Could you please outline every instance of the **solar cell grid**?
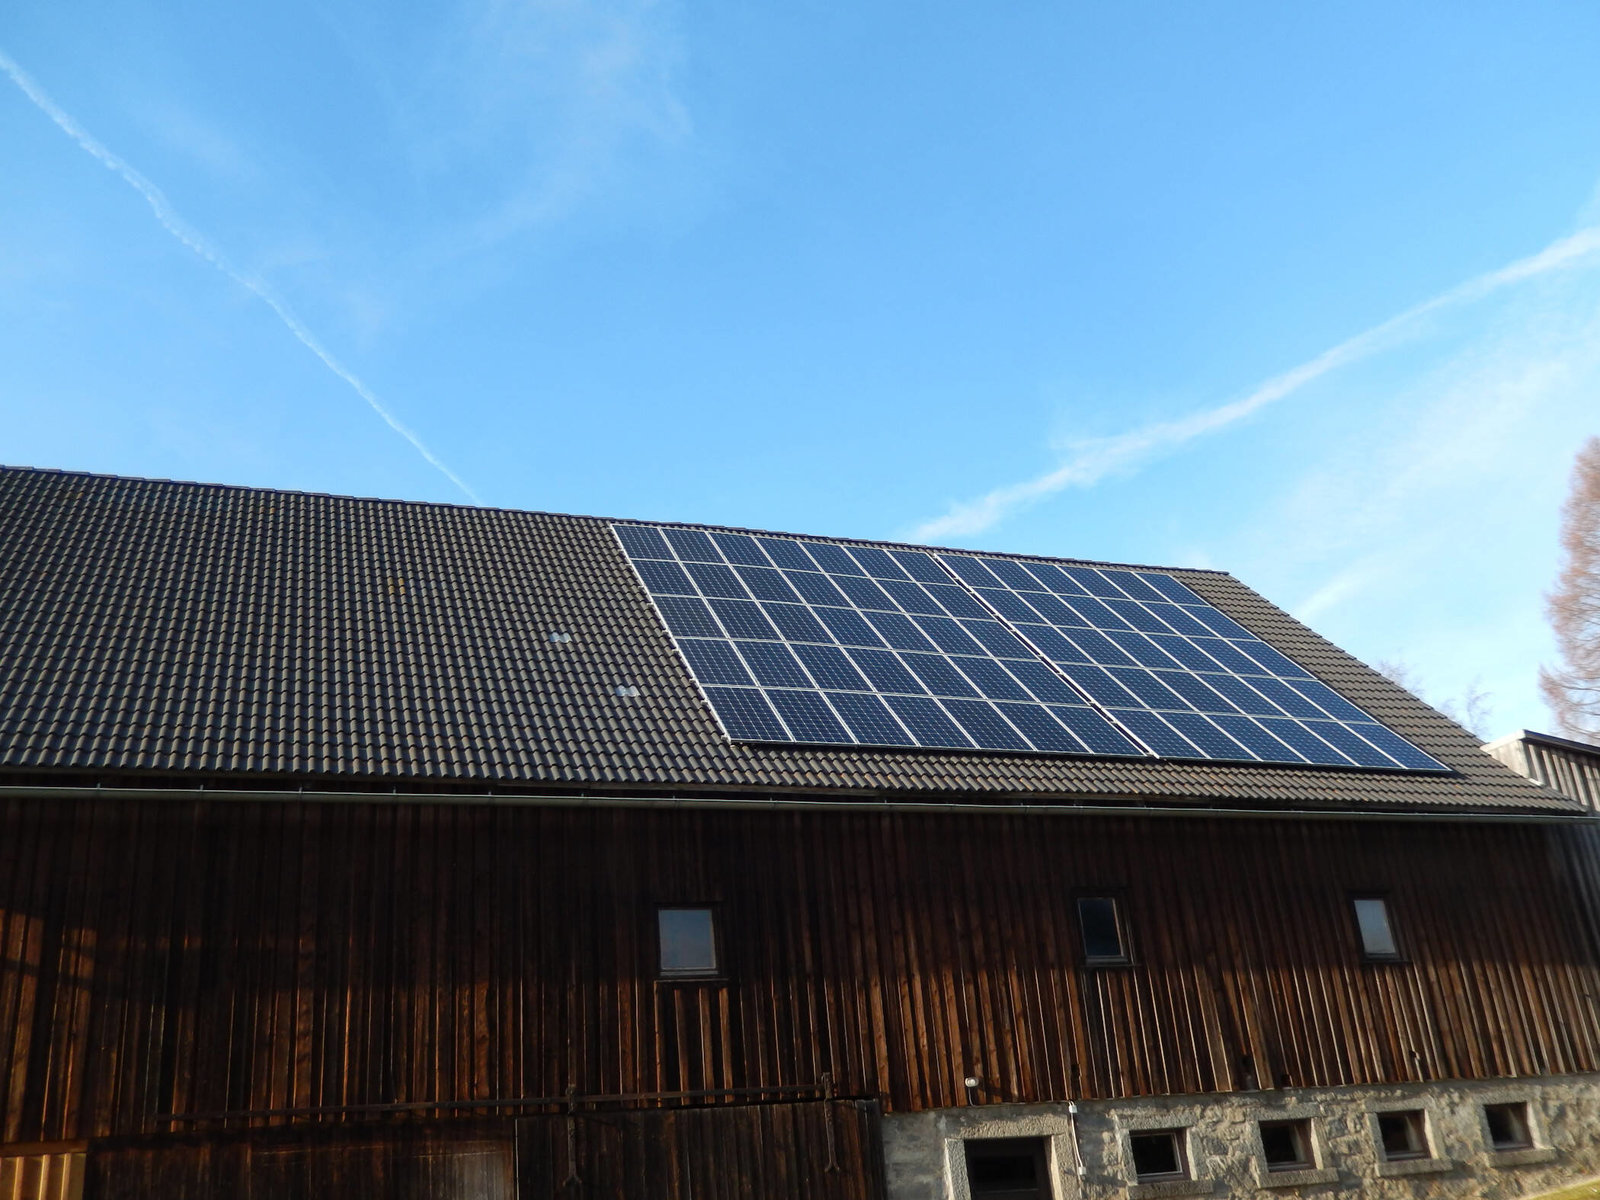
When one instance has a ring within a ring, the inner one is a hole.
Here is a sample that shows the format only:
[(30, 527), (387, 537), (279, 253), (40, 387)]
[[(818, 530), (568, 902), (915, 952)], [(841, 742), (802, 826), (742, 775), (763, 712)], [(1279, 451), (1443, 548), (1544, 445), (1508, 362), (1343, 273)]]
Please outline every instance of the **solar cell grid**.
[(767, 566), (768, 560), (753, 537), (747, 535), (726, 533), (714, 533), (712, 538), (727, 560), (732, 563), (756, 566)]
[[(977, 748), (1004, 750), (1137, 755), (1142, 752), (1037, 661), (1031, 650), (927, 554), (735, 534), (619, 526), (618, 536), (694, 674), (730, 735), (738, 739)], [(1034, 677), (1032, 691), (1002, 661), (1041, 667), (1054, 686)], [(1042, 702), (1076, 704), (1070, 729)], [(1098, 724), (1090, 748), (1080, 729)]]
[(959, 585), (947, 581), (946, 583), (925, 585), (928, 592), (933, 595), (946, 612), (958, 618), (989, 618), (991, 613), (968, 592)]
[(767, 695), (797, 741), (820, 742), (851, 742), (855, 740), (820, 694), (815, 692), (794, 690), (770, 690)]
[(933, 699), (901, 695), (887, 695), (884, 701), (915, 738), (918, 744), (926, 747), (971, 748), (975, 744)]
[(779, 602), (792, 602), (798, 600), (797, 593), (777, 569), (747, 565), (736, 568), (736, 573), (747, 590), (759, 600)]
[(723, 641), (692, 638), (684, 638), (679, 640), (679, 646), (697, 678), (704, 683), (751, 686), (754, 681), (739, 656), (729, 644)]
[(1129, 755), (1439, 771), (1443, 767), (1163, 572), (667, 527), (615, 525), (619, 541), (729, 736), (741, 740)]
[(930, 651), (937, 648), (907, 616), (899, 613), (876, 612), (868, 614), (867, 618), (879, 635), (893, 648), (903, 650)]
[(1028, 573), (1048, 592), (1060, 595), (1081, 595), (1086, 594), (1082, 586), (1057, 565), (1049, 563), (1028, 562), (1023, 564)]
[(843, 650), (830, 646), (800, 643), (791, 647), (820, 686), (826, 689), (868, 692), (874, 690), (873, 686), (847, 656)]
[(754, 689), (707, 686), (703, 688), (729, 735), (736, 739), (759, 741), (789, 741), (789, 732), (779, 720), (763, 693)]
[[(1376, 725), (1366, 714), (1171, 577), (1158, 572), (1062, 565), (1060, 571), (1093, 595), (1057, 601), (1056, 611), (1032, 589), (1012, 588), (1005, 602), (994, 586), (976, 587), (973, 591), (1003, 619), (1021, 601), (1036, 613), (1055, 612), (1048, 625), (1058, 637), (1035, 640), (1040, 652), (1159, 756), (1442, 770), (1431, 758), (1389, 732), (1382, 746), (1368, 735)], [(970, 556), (943, 554), (939, 558), (964, 580), (977, 577)], [(1084, 652), (1093, 666), (1058, 657), (1064, 640)], [(1015, 574), (994, 569), (994, 560), (984, 559), (985, 575), (1012, 580)]]
[(842, 717), (858, 741), (867, 744), (896, 745), (916, 745), (915, 740), (889, 709), (882, 698), (875, 695), (844, 691), (831, 694), (829, 700)]
[(1208, 719), (1231, 736), (1234, 740), (1265, 761), (1284, 761), (1296, 758), (1285, 744), (1256, 722), (1243, 715), (1208, 713)]

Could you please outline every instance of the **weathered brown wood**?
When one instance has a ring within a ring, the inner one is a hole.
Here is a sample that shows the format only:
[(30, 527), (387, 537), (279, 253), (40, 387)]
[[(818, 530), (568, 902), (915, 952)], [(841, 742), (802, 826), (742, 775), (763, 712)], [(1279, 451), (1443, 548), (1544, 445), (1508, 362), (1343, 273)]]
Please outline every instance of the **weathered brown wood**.
[(318, 1200), (330, 1196), (360, 1196), (383, 1200), (517, 1200), (514, 1131), (512, 1123), (455, 1122), (432, 1125), (409, 1123), (391, 1126), (293, 1130), (268, 1133), (111, 1140), (91, 1142), (86, 1158), (84, 1200), (142, 1200), (157, 1196), (174, 1200)]
[(82, 1200), (84, 1180), (85, 1145), (81, 1143), (57, 1143), (41, 1145), (7, 1145), (0, 1154), (0, 1196), (8, 1200)]
[[(0, 814), (0, 1137), (7, 1143), (164, 1133), (163, 1114), (480, 1100), (512, 1097), (818, 1085), (830, 1074), (842, 1096), (880, 1097), (896, 1111), (967, 1103), (964, 1075), (978, 1072), (977, 1103), (1024, 1102), (1289, 1084), (1305, 1086), (1599, 1070), (1600, 837), (1553, 826), (1130, 817), (664, 811), (364, 804), (6, 803)], [(654, 905), (665, 902), (719, 904), (727, 978), (707, 983), (655, 980)], [(1074, 893), (1103, 887), (1123, 895), (1136, 955), (1130, 967), (1082, 967)], [(1407, 962), (1365, 963), (1358, 954), (1348, 892), (1387, 891)]]
[[(578, 1188), (566, 1189), (569, 1167), (567, 1117), (535, 1117), (517, 1122), (519, 1180), (524, 1197), (580, 1195), (589, 1200), (626, 1200), (643, 1195), (669, 1200), (742, 1200), (754, 1196), (782, 1200), (870, 1200), (881, 1195), (874, 1105), (860, 1100), (580, 1114), (573, 1122)], [(829, 1169), (826, 1153), (831, 1123), (837, 1169)]]

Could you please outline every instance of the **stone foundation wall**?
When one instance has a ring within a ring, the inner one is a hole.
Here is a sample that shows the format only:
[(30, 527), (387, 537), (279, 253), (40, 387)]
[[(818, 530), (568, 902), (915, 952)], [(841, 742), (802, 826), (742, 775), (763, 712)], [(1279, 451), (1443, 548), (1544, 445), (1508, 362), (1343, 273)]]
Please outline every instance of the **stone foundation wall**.
[[(889, 1200), (968, 1200), (964, 1139), (1032, 1137), (1045, 1138), (1055, 1200), (1153, 1200), (1157, 1197), (1206, 1195), (1231, 1197), (1356, 1196), (1378, 1200), (1410, 1200), (1414, 1197), (1512, 1200), (1600, 1174), (1600, 1073), (1530, 1079), (1269, 1091), (1086, 1102), (1076, 1105), (980, 1106), (884, 1117), (883, 1134)], [(1129, 1135), (1140, 1130), (1180, 1130), (1192, 1179), (1139, 1183), (1133, 1166)], [(1307, 1120), (1315, 1157), (1309, 1170), (1270, 1171), (1262, 1154), (1259, 1121)], [(1388, 1161), (1380, 1148), (1377, 1114), (1402, 1110), (1423, 1112), (1430, 1157)], [(1533, 1148), (1498, 1152), (1492, 1148), (1483, 1105), (1526, 1103)]]

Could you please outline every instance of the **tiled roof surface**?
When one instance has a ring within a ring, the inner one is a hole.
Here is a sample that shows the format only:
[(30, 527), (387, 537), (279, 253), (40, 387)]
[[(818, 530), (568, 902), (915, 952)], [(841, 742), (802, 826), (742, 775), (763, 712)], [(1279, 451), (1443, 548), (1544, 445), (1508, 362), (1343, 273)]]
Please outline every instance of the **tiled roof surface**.
[(734, 745), (723, 739), (603, 519), (0, 468), (0, 780), (63, 771), (330, 783), (469, 783), (503, 787), (859, 792), (952, 797), (1180, 801), (1309, 807), (1380, 805), (1562, 809), (1570, 806), (1481, 753), (1474, 738), (1222, 573), (1173, 571), (1198, 593), (1457, 772), (1454, 776), (1047, 756)]

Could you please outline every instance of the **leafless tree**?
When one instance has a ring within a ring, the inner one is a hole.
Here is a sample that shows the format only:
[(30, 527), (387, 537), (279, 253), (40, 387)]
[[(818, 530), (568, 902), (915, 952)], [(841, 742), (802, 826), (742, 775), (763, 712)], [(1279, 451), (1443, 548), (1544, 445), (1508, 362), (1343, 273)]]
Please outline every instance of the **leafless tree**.
[(1468, 685), (1459, 702), (1459, 716), (1454, 706), (1445, 706), (1444, 711), (1453, 719), (1483, 740), (1487, 740), (1490, 736), (1493, 716), (1492, 694), (1482, 687), (1482, 679), (1475, 677)]
[(1560, 669), (1540, 668), (1540, 687), (1562, 733), (1600, 745), (1600, 437), (1591, 437), (1580, 451), (1575, 462), (1570, 492), (1563, 508), (1561, 538), (1564, 562), (1553, 590), (1546, 597), (1546, 607), (1562, 662)]
[(1460, 697), (1435, 700), (1425, 693), (1420, 675), (1410, 663), (1400, 659), (1384, 659), (1375, 664), (1376, 670), (1392, 682), (1434, 707), (1440, 712), (1481, 739), (1489, 738), (1493, 712), (1492, 694), (1481, 686), (1481, 678), (1474, 678)]

